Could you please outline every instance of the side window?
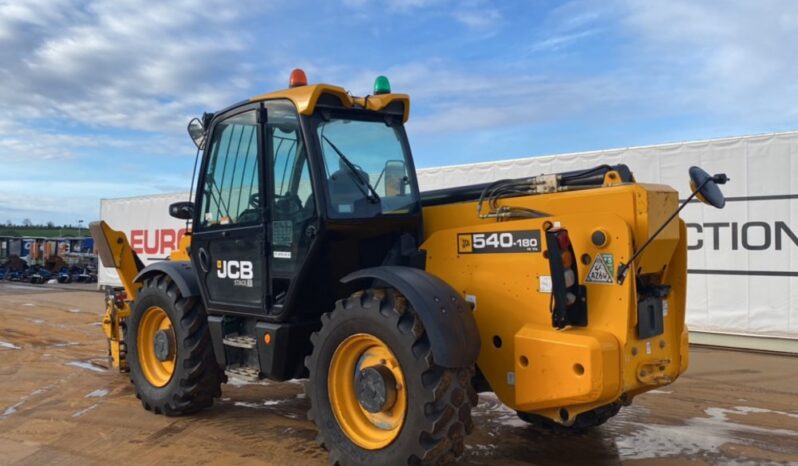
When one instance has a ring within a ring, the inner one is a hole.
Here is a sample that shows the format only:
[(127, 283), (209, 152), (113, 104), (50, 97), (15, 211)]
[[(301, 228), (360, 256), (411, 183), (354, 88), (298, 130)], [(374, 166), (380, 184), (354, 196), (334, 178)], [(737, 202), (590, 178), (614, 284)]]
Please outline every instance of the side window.
[(266, 126), (266, 135), (273, 165), (273, 179), (272, 240), (274, 260), (273, 271), (291, 274), (306, 252), (308, 240), (304, 230), (315, 216), (315, 205), (306, 148), (302, 139), (299, 123), (294, 106), (288, 102), (277, 101), (267, 103), (268, 122)]
[(217, 124), (209, 148), (210, 156), (203, 188), (201, 223), (203, 227), (211, 227), (217, 225), (247, 224), (261, 222), (258, 149), (258, 135), (255, 111), (249, 111), (229, 118)]

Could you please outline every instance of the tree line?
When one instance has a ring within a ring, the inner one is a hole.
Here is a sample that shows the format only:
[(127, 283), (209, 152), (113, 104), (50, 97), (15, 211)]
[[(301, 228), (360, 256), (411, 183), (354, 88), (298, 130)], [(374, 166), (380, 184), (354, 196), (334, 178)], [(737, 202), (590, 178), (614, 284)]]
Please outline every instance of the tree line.
[(56, 225), (53, 221), (48, 221), (45, 223), (36, 223), (32, 222), (29, 218), (25, 218), (22, 222), (18, 224), (13, 222), (9, 219), (1, 226), (12, 229), (23, 228), (55, 229), (76, 229), (78, 226), (63, 224), (65, 225)]

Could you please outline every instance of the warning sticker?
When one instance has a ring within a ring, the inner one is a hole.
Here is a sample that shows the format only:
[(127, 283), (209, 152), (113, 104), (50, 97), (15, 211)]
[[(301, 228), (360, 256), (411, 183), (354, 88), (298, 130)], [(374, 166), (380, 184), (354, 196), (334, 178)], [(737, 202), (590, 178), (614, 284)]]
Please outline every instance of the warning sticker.
[(613, 258), (611, 254), (598, 254), (595, 259), (585, 279), (585, 282), (592, 283), (598, 283), (613, 284), (614, 282), (612, 271), (614, 269), (613, 264)]

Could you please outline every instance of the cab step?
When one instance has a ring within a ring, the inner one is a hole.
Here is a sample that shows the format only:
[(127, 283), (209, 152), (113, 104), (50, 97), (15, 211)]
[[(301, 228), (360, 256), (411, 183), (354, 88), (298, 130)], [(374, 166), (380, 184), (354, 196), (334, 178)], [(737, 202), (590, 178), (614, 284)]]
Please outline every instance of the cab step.
[(255, 349), (257, 345), (256, 340), (254, 337), (243, 335), (228, 335), (223, 338), (223, 344), (228, 346), (245, 349)]
[(240, 379), (247, 382), (258, 382), (260, 379), (260, 373), (259, 369), (254, 367), (248, 366), (241, 366), (237, 367), (227, 368), (224, 373), (230, 378), (235, 378)]

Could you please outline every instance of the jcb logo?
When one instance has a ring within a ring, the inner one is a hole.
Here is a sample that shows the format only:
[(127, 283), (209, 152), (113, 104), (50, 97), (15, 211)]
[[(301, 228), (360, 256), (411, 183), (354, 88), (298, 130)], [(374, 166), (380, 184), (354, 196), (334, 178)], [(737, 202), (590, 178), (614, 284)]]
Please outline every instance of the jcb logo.
[(217, 260), (217, 276), (222, 279), (238, 279), (249, 280), (253, 279), (253, 264), (249, 261), (225, 260)]

